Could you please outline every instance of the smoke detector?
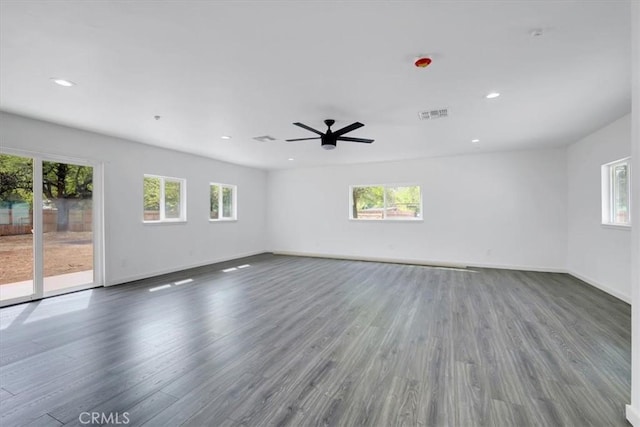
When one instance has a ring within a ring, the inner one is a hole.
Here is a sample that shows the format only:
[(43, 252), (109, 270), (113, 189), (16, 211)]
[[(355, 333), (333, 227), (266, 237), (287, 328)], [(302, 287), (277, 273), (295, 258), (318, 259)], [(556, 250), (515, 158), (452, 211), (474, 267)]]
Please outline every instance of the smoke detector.
[(544, 30), (541, 28), (537, 28), (530, 30), (530, 32), (529, 33), (531, 37), (540, 37), (544, 35)]
[(420, 120), (431, 120), (448, 117), (448, 110), (449, 109), (446, 108), (442, 109), (438, 109), (426, 111), (420, 111), (418, 114)]

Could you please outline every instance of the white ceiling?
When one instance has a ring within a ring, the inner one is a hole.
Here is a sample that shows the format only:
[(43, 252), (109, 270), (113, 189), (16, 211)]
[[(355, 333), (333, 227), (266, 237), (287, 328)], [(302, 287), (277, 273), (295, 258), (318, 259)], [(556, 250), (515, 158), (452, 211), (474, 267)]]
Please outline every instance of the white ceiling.
[[(271, 169), (351, 163), (564, 145), (572, 142), (630, 111), (630, 0), (582, 1), (369, 1), (241, 1), (2, 1), (0, 15), (0, 109), (7, 111), (245, 165)], [(367, 126), (346, 135), (376, 139), (372, 145), (339, 141), (336, 151), (321, 150), (319, 141), (287, 143), (283, 139), (316, 136), (290, 124), (299, 121), (324, 131), (323, 119), (336, 119), (334, 130), (358, 120)], [(448, 107), (450, 117), (433, 121), (418, 121), (418, 111)], [(412, 66), (418, 54), (430, 54), (434, 63), (424, 70)], [(69, 79), (78, 85), (66, 89), (50, 82), (50, 77)], [(252, 137), (269, 134), (279, 140), (259, 143)], [(484, 95), (495, 90), (503, 96), (488, 101)], [(532, 38), (530, 32), (540, 27), (545, 35)], [(221, 140), (220, 135), (232, 135), (232, 140)], [(482, 141), (476, 145), (469, 142), (476, 137)]]

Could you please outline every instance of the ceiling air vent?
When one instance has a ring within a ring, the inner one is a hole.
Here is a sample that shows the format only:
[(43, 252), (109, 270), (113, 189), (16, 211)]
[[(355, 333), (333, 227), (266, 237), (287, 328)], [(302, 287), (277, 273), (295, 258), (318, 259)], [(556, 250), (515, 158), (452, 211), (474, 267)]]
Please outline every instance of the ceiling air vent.
[(277, 139), (273, 137), (268, 135), (262, 135), (264, 136), (259, 136), (252, 138), (255, 140), (262, 142), (274, 141)]
[(418, 113), (420, 121), (421, 120), (431, 120), (435, 119), (444, 118), (448, 116), (448, 109), (444, 108), (446, 109), (441, 109), (425, 111), (422, 111)]

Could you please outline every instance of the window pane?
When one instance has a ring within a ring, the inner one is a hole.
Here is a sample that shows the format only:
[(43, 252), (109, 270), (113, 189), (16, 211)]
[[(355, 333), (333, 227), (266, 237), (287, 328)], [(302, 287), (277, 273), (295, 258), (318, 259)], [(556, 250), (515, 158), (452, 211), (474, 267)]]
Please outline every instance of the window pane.
[(407, 219), (416, 218), (421, 216), (420, 207), (420, 188), (417, 186), (409, 186), (405, 187), (390, 187), (386, 189), (386, 214), (387, 218), (396, 219)]
[(210, 185), (210, 219), (219, 219), (219, 185)]
[(613, 198), (612, 203), (613, 217), (612, 219), (615, 224), (629, 224), (629, 193), (628, 170), (628, 163), (624, 163), (613, 166), (612, 170), (613, 180)]
[(42, 214), (43, 228), (43, 257), (44, 293), (52, 292), (92, 283), (94, 279), (93, 262), (93, 167), (66, 163), (43, 161), (42, 166), (43, 206)]
[(182, 216), (180, 210), (181, 206), (180, 203), (181, 183), (177, 181), (173, 181), (165, 180), (165, 218), (170, 219), (178, 219)]
[(352, 187), (352, 219), (384, 219), (384, 192), (383, 187)]
[(160, 221), (160, 178), (154, 177), (144, 177), (144, 214), (143, 219), (146, 221)]
[[(0, 300), (4, 300), (27, 296), (34, 292), (33, 279), (33, 185), (33, 161), (29, 158), (0, 154)], [(47, 209), (45, 204), (42, 209)]]
[(222, 193), (223, 201), (222, 199), (223, 207), (223, 218), (233, 218), (233, 192), (232, 188), (226, 187), (222, 187)]

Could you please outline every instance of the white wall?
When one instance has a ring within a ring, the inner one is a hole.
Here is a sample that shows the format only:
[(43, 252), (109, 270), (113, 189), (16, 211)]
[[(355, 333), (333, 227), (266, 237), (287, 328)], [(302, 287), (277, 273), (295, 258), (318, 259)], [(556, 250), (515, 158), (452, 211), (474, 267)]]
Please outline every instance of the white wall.
[[(266, 172), (200, 157), (154, 147), (116, 138), (4, 113), (0, 113), (0, 147), (104, 161), (105, 246), (106, 258), (105, 272), (107, 284), (120, 283), (135, 279), (266, 251), (266, 221), (264, 207), (266, 203)], [(181, 224), (142, 224), (142, 181), (144, 173), (187, 178), (187, 206), (188, 222)], [(209, 198), (209, 182), (229, 183), (238, 185), (238, 221), (223, 223), (208, 222)]]
[(635, 427), (640, 427), (640, 2), (635, 1), (631, 5), (632, 33), (632, 111), (631, 115), (632, 129), (632, 222), (632, 260), (631, 264), (632, 272), (631, 292), (632, 296), (632, 378), (631, 405), (627, 407), (627, 418)]
[(631, 236), (631, 228), (617, 228), (602, 226), (601, 170), (603, 164), (630, 156), (631, 152), (631, 126), (629, 114), (568, 147), (568, 253), (567, 268), (570, 273), (626, 301), (631, 303), (631, 258), (630, 254)]
[[(295, 170), (269, 172), (268, 221), (272, 250), (285, 252), (410, 260), (530, 269), (565, 270), (567, 248), (566, 152), (564, 148), (521, 152), (497, 153)], [(349, 201), (348, 192), (349, 184), (416, 183), (422, 187), (424, 204), (424, 222), (369, 222), (348, 220)]]

